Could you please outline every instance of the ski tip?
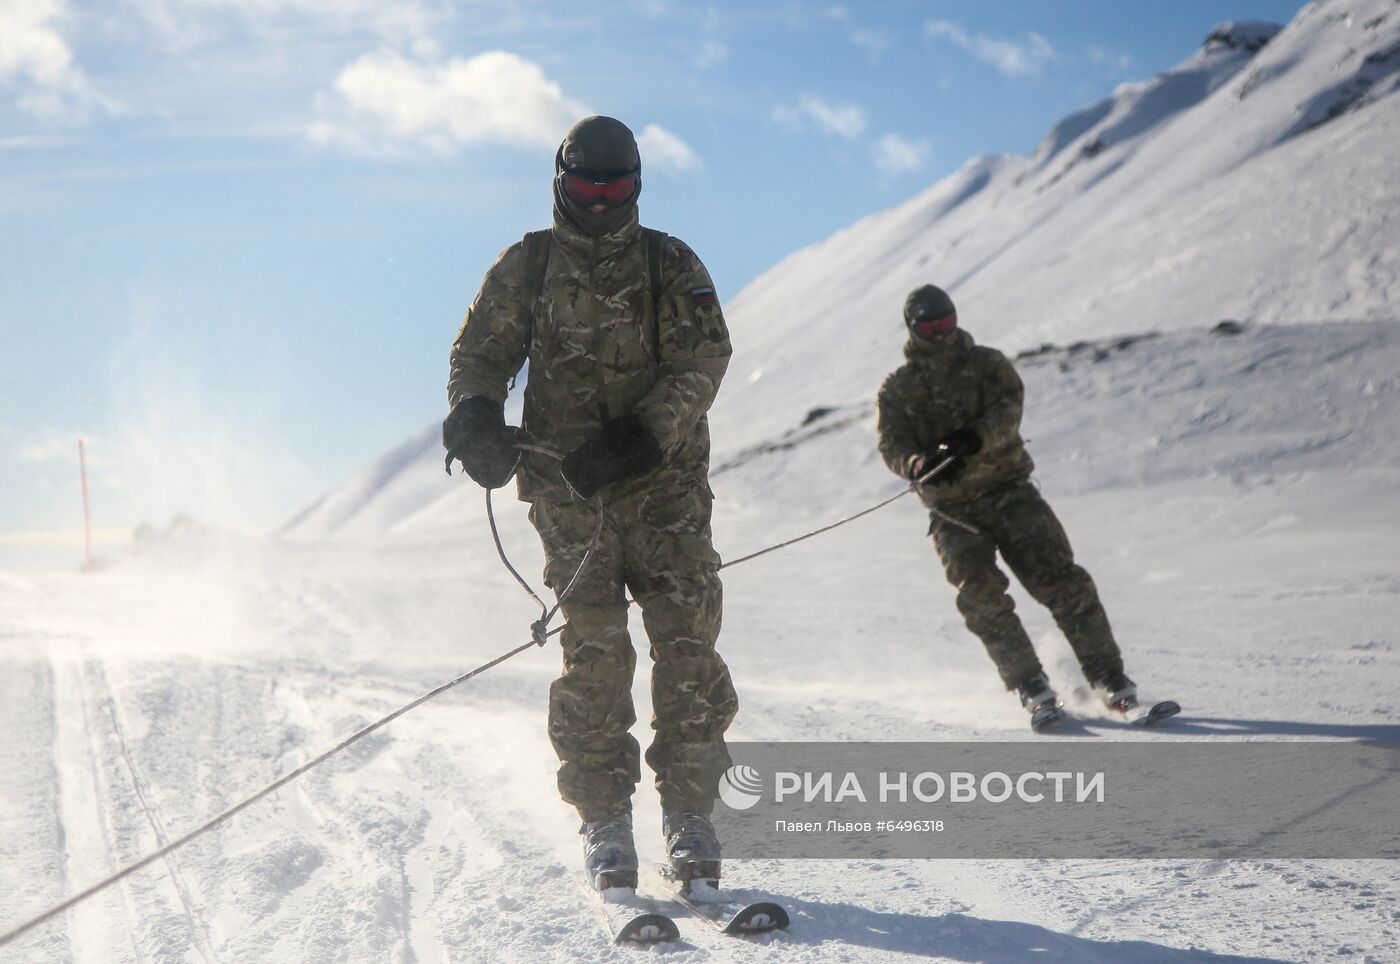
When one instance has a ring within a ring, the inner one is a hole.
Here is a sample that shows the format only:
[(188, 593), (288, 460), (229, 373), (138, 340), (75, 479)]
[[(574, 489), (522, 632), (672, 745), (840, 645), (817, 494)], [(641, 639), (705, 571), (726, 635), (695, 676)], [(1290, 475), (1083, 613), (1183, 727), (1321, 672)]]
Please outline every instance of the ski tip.
[(646, 913), (637, 915), (628, 921), (619, 929), (614, 939), (615, 944), (654, 944), (680, 941), (679, 929), (673, 920), (661, 914)]
[(723, 930), (728, 934), (759, 934), (781, 929), (787, 929), (790, 925), (790, 919), (785, 909), (776, 903), (768, 902), (749, 904), (733, 916)]
[(1136, 726), (1149, 726), (1175, 716), (1181, 712), (1181, 706), (1176, 701), (1166, 700), (1157, 703), (1148, 708), (1132, 721)]

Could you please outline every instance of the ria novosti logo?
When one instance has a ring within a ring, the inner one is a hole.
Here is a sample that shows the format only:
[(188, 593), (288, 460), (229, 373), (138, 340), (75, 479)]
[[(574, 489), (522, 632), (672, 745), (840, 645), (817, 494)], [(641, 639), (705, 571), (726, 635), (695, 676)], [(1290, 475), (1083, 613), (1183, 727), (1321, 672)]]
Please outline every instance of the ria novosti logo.
[[(877, 784), (870, 786), (870, 775), (851, 771), (778, 771), (774, 771), (773, 803), (782, 804), (790, 800), (803, 804), (905, 804), (911, 802), (960, 804), (983, 803), (1001, 804), (1014, 797), (1019, 803), (1037, 804), (1049, 800), (1055, 803), (1105, 803), (1107, 791), (1106, 771), (988, 772), (958, 771), (879, 771)], [(718, 797), (733, 810), (746, 811), (756, 806), (764, 796), (764, 774), (750, 765), (736, 764), (724, 772), (718, 782)]]
[(721, 777), (718, 784), (718, 794), (721, 800), (732, 809), (741, 811), (750, 809), (760, 801), (762, 795), (763, 783), (762, 775), (754, 768), (746, 765), (738, 764), (729, 768)]

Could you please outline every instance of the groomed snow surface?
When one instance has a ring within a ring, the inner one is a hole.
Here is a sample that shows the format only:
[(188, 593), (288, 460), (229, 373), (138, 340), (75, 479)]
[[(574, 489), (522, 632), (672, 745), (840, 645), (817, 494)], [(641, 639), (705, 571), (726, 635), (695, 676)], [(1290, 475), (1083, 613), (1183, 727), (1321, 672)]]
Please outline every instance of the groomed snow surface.
[[(1075, 740), (1400, 740), (1400, 238), (1396, 226), (1400, 6), (1386, 0), (1310, 4), (1277, 36), (1264, 24), (1225, 25), (1183, 66), (1064, 119), (1031, 158), (976, 159), (954, 177), (783, 262), (727, 306), (737, 354), (713, 416), (716, 546), (730, 559), (866, 507), (900, 489), (874, 453), (873, 391), (899, 362), (903, 294), (925, 280), (949, 286), (973, 335), (1016, 356), (1027, 386), (1026, 434), (1044, 491), (1099, 586), (1133, 674), (1147, 694), (1180, 699), (1184, 716), (1157, 731), (1135, 731), (1096, 712), (1048, 615), (1018, 592), (1018, 605), (1056, 685), (1085, 722)], [(146, 537), (95, 575), (0, 572), (0, 722), (8, 751), (0, 777), (0, 930), (20, 921), (193, 827), (418, 694), (523, 642), (537, 613), (494, 556), (479, 488), (444, 473), (433, 426), (294, 518), (274, 539), (241, 539), (185, 524)], [(1, 962), (301, 962), (624, 961), (649, 952), (610, 947), (578, 886), (577, 818), (557, 798), (543, 715), (558, 652), (528, 651), (413, 712), (199, 840), (0, 952)], [(775, 893), (794, 914), (789, 933), (737, 942), (688, 921), (666, 960), (1400, 961), (1400, 868), (1388, 860), (771, 861), (729, 855), (727, 885)], [(727, 571), (723, 650), (742, 696), (736, 740), (1038, 740), (958, 616), (913, 497), (835, 532)], [(537, 583), (541, 552), (520, 505), (504, 494), (495, 508), (511, 558)], [(660, 858), (657, 798), (645, 780), (635, 802), (643, 859)], [(640, 717), (650, 716), (644, 671), (634, 687)]]
[[(1250, 327), (1235, 335), (1203, 331), (1049, 351), (1021, 361), (1030, 402), (1027, 427), (1045, 491), (1099, 583), (1134, 674), (1148, 691), (1181, 699), (1184, 719), (1156, 732), (1133, 731), (1096, 714), (1046, 613), (1018, 595), (1031, 634), (1091, 739), (1203, 740), (1250, 739), (1395, 740), (1400, 737), (1400, 444), (1400, 325), (1376, 323)], [(6, 660), (0, 711), (12, 751), (0, 779), (4, 921), (15, 921), (153, 848), (432, 686), (523, 641), (534, 611), (494, 558), (478, 490), (463, 480), (454, 521), (341, 541), (240, 543), (189, 530), (100, 575), (0, 577)], [(543, 710), (557, 658), (532, 649), (402, 719), (199, 841), (0, 954), (4, 961), (619, 961), (641, 952), (609, 947), (580, 890), (575, 817), (556, 799)], [(1393, 960), (1400, 954), (1400, 871), (1389, 861), (755, 861), (732, 856), (729, 885), (772, 890), (794, 911), (792, 931), (739, 944), (683, 919), (684, 942), (667, 959), (1024, 961)], [(723, 644), (744, 704), (731, 735), (748, 740), (1031, 740), (1024, 716), (959, 620), (924, 532), (925, 516), (911, 497), (836, 532), (727, 571)], [(899, 488), (872, 453), (873, 414), (863, 402), (836, 410), (716, 473), (718, 546), (730, 558), (869, 504)], [(497, 506), (510, 553), (533, 577), (539, 550), (517, 503)], [(660, 858), (656, 796), (646, 784), (636, 798), (643, 857)], [(644, 675), (634, 695), (647, 718)]]

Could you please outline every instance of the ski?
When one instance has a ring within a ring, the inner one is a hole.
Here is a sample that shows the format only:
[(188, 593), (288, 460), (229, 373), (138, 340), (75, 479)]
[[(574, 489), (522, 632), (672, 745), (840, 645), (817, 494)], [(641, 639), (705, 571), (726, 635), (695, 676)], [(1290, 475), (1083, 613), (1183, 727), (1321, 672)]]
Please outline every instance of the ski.
[(675, 921), (667, 914), (665, 904), (639, 895), (633, 889), (620, 887), (599, 891), (587, 886), (599, 915), (603, 920), (615, 944), (648, 945), (679, 941), (680, 933)]
[(1033, 732), (1041, 732), (1054, 725), (1069, 718), (1061, 702), (1055, 698), (1043, 702), (1033, 708), (1031, 712), (1030, 724)]
[[(1134, 726), (1143, 727), (1153, 726), (1180, 713), (1182, 708), (1176, 701), (1164, 700), (1147, 706), (1132, 702), (1126, 706), (1112, 704), (1107, 707), (1115, 717)], [(1031, 727), (1034, 732), (1052, 732), (1065, 722), (1075, 718), (1057, 702), (1041, 704), (1032, 712)]]
[(1149, 706), (1137, 705), (1133, 706), (1124, 711), (1124, 717), (1133, 725), (1144, 727), (1151, 726), (1164, 720), (1177, 715), (1181, 712), (1181, 707), (1177, 702), (1170, 700), (1163, 700)]
[(733, 936), (756, 935), (790, 927), (790, 917), (782, 906), (772, 901), (747, 902), (729, 899), (721, 891), (701, 881), (691, 881), (686, 889), (668, 873), (668, 869), (663, 867), (660, 872), (668, 887), (668, 897), (683, 906), (698, 918), (708, 923), (722, 933)]

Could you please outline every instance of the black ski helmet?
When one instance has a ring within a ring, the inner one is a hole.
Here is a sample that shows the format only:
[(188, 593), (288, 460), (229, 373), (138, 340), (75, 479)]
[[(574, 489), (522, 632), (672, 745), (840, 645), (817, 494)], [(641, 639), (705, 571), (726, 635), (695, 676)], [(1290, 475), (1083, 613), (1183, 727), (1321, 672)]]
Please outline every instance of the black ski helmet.
[(937, 338), (953, 331), (957, 326), (957, 314), (953, 301), (945, 291), (933, 285), (925, 285), (909, 293), (904, 304), (904, 317), (906, 325), (914, 336), (925, 339)]
[[(554, 197), (555, 206), (565, 219), (587, 235), (599, 236), (617, 229), (631, 217), (641, 190), (640, 155), (635, 137), (630, 129), (619, 120), (608, 116), (594, 115), (581, 120), (568, 132), (556, 153), (555, 164)], [(633, 174), (637, 175), (637, 186), (628, 202), (601, 212), (594, 212), (573, 202), (561, 188), (560, 177), (567, 172), (602, 178)]]

